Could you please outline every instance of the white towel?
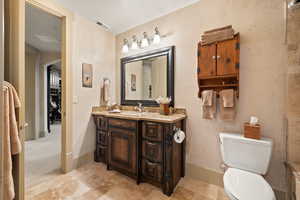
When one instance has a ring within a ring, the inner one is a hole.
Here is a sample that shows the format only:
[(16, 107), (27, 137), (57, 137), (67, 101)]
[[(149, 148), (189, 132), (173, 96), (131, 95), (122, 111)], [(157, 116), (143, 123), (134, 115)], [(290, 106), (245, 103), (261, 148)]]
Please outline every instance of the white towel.
[(108, 102), (110, 99), (109, 88), (110, 90), (110, 80), (106, 79), (104, 80), (103, 89), (103, 98), (104, 102)]

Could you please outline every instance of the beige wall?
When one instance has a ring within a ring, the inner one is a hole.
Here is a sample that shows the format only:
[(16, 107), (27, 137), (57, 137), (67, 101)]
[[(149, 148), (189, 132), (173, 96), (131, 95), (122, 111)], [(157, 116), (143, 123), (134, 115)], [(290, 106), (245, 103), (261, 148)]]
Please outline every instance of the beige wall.
[[(253, 0), (249, 1), (231, 0), (202, 0), (191, 6), (187, 7), (118, 35), (116, 41), (116, 61), (117, 65), (116, 80), (117, 89), (116, 94), (119, 100), (120, 88), (120, 58), (135, 54), (142, 51), (131, 51), (125, 55), (121, 53), (121, 48), (124, 38), (130, 38), (135, 34), (139, 36), (145, 31), (152, 34), (157, 25), (162, 33), (168, 36), (162, 39), (161, 45), (151, 46), (148, 50), (174, 45), (176, 46), (175, 65), (175, 107), (186, 107), (188, 116), (187, 127), (188, 148), (187, 153), (187, 163), (220, 172), (221, 158), (218, 137), (219, 132), (223, 131), (234, 132), (241, 132), (243, 123), (249, 120), (250, 116), (255, 115), (259, 117), (263, 126), (262, 131), (263, 136), (272, 138), (274, 142), (274, 148), (269, 172), (267, 178), (274, 188), (281, 190), (285, 190), (285, 173), (283, 161), (285, 157), (284, 126), (285, 93), (286, 65), (286, 48), (284, 44), (285, 34), (283, 0)], [(203, 31), (222, 26), (232, 24), (235, 30), (240, 32), (241, 36), (240, 89), (240, 96), (238, 100), (238, 110), (237, 119), (229, 124), (218, 119), (211, 121), (201, 119), (201, 108), (200, 101), (197, 96), (198, 90), (196, 75), (197, 71), (197, 44)]]
[(39, 56), (40, 54), (38, 50), (26, 45), (25, 54), (25, 86), (25, 106), (26, 110), (25, 115), (26, 121), (28, 124), (28, 126), (25, 131), (25, 140), (32, 140), (37, 138), (36, 119), (36, 103), (38, 102), (36, 98), (37, 96), (37, 92), (36, 88), (37, 86), (36, 82), (38, 77), (36, 75), (37, 68), (39, 60)]
[[(87, 153), (93, 152), (95, 149), (95, 126), (91, 114), (92, 107), (100, 104), (100, 85), (105, 77), (109, 78), (112, 82), (111, 89), (116, 87), (115, 78), (115, 39), (114, 35), (95, 24), (79, 16), (75, 16), (74, 19), (72, 29), (72, 76), (73, 81), (72, 82), (74, 100), (78, 99), (78, 103), (74, 102), (73, 107), (72, 131), (73, 137), (73, 153), (75, 159)], [(82, 88), (82, 63), (88, 63), (93, 65), (93, 88)], [(112, 89), (112, 100), (115, 101), (115, 91)]]

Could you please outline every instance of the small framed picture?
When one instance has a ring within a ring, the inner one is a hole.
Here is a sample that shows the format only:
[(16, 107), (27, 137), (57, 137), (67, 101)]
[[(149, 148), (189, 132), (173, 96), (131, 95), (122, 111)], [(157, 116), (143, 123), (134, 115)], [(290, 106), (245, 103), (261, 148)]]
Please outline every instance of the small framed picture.
[(85, 87), (92, 88), (93, 76), (93, 69), (92, 64), (88, 64), (84, 63), (82, 65), (82, 86)]
[(136, 91), (136, 75), (135, 74), (131, 74), (131, 91)]

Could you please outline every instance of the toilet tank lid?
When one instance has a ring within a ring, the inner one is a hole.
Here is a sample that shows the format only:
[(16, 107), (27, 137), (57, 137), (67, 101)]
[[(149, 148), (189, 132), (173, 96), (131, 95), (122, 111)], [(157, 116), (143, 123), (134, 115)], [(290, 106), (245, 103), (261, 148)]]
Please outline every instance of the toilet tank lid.
[(228, 138), (242, 140), (248, 143), (248, 142), (251, 143), (255, 143), (268, 145), (272, 146), (273, 144), (273, 143), (272, 139), (264, 137), (263, 137), (259, 140), (256, 139), (246, 138), (241, 134), (235, 133), (229, 133), (221, 132), (220, 134), (220, 138), (221, 142), (222, 142), (224, 138)]

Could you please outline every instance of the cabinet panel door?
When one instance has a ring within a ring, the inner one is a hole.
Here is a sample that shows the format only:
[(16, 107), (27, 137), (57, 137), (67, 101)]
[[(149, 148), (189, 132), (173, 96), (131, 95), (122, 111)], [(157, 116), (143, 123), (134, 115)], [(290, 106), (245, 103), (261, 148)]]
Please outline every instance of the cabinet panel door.
[(207, 45), (205, 46), (201, 46), (199, 42), (198, 49), (198, 77), (202, 77), (215, 76), (216, 74), (216, 44)]
[(239, 48), (239, 44), (237, 36), (234, 40), (229, 40), (218, 43), (217, 48), (217, 75), (229, 75), (238, 73), (239, 63), (239, 52), (238, 54)]
[(134, 131), (131, 131), (113, 128), (109, 130), (109, 165), (128, 171), (128, 172), (136, 174), (136, 165), (137, 161), (136, 152), (136, 135)]

